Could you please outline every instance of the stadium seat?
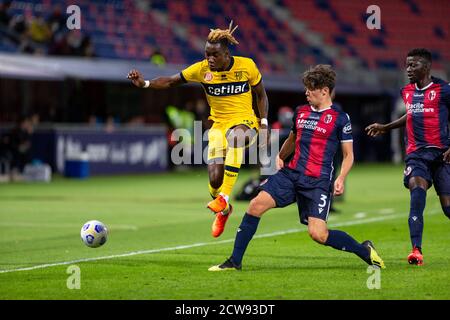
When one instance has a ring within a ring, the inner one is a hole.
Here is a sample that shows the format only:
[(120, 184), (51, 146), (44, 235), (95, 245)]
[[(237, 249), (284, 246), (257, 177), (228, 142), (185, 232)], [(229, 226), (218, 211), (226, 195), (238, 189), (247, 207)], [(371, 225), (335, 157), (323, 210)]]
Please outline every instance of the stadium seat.
[[(117, 0), (99, 1), (80, 0), (76, 2), (82, 9), (83, 32), (91, 36), (97, 56), (106, 57), (146, 60), (151, 52), (156, 46), (162, 49), (169, 63), (186, 64), (199, 60), (203, 55), (203, 49), (198, 46), (199, 40), (205, 40), (210, 28), (227, 26), (232, 18), (239, 27), (236, 34), (240, 44), (232, 49), (235, 55), (252, 56), (263, 71), (283, 71), (296, 70), (295, 66), (301, 63), (321, 63), (342, 64), (342, 59), (353, 58), (359, 59), (362, 66), (366, 65), (372, 68), (391, 68), (403, 63), (405, 52), (421, 43), (426, 43), (437, 62), (450, 60), (450, 51), (447, 46), (450, 41), (450, 29), (447, 13), (439, 9), (448, 4), (445, 0), (436, 0), (436, 6), (414, 0), (398, 1), (381, 0), (376, 3), (383, 10), (381, 30), (368, 30), (366, 25), (368, 1), (340, 1), (318, 0), (313, 1), (277, 0), (272, 3), (280, 8), (289, 10), (293, 18), (302, 23), (311, 31), (319, 35), (328, 46), (339, 50), (339, 62), (317, 48), (305, 49), (307, 43), (301, 34), (292, 30), (290, 24), (274, 16), (274, 12), (264, 7), (256, 0), (250, 0), (246, 2), (213, 2), (205, 0), (194, 0), (189, 2), (180, 0), (154, 0), (148, 3), (147, 9), (140, 7), (137, 1), (129, 0)], [(41, 9), (51, 13), (51, 8), (61, 2), (57, 0), (24, 0), (19, 2), (13, 2), (10, 13), (14, 15), (21, 14), (29, 19)], [(14, 44), (3, 41), (0, 45), (1, 51), (14, 51)], [(174, 32), (174, 25), (185, 34), (185, 38)], [(421, 23), (409, 24), (411, 14)], [(285, 59), (278, 59), (281, 53)]]

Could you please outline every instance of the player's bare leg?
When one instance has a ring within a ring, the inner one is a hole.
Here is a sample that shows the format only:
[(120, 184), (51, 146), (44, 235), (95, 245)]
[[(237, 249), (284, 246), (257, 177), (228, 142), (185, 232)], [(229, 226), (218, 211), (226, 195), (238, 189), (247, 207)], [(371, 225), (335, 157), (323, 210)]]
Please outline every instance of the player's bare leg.
[(426, 193), (429, 186), (427, 181), (421, 177), (412, 177), (409, 181), (409, 188), (411, 196), (410, 211), (408, 222), (409, 228), (412, 247), (412, 252), (408, 255), (407, 260), (409, 264), (419, 265), (423, 265), (422, 245), (423, 225), (423, 217), (426, 201)]
[(255, 198), (251, 200), (248, 208), (247, 211), (248, 214), (259, 218), (266, 212), (270, 209), (276, 207), (276, 203), (275, 202), (271, 195), (265, 191), (261, 191)]
[(311, 238), (315, 241), (321, 244), (325, 244), (327, 240), (329, 232), (325, 221), (321, 219), (310, 217), (308, 220), (308, 232)]
[(224, 175), (224, 159), (220, 158), (217, 158), (217, 159), (210, 160), (212, 161), (208, 164), (209, 186), (211, 196), (213, 199), (217, 197), (220, 194), (222, 186)]

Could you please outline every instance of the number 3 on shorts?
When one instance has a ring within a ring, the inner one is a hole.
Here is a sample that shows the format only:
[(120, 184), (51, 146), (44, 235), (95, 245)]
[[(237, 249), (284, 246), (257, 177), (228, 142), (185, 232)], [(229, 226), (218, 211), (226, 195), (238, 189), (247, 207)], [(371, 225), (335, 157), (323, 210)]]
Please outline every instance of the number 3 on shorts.
[(326, 206), (327, 202), (327, 195), (323, 194), (321, 194), (321, 198), (319, 199), (323, 202), (318, 205), (318, 206), (322, 208), (324, 208)]

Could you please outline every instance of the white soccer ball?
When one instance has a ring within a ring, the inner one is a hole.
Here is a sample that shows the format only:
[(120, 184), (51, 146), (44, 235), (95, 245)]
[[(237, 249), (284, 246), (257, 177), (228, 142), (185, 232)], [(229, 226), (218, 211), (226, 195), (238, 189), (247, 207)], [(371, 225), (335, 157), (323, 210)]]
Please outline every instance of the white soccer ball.
[(81, 229), (80, 235), (82, 240), (87, 247), (95, 248), (101, 246), (107, 241), (108, 231), (106, 227), (102, 222), (96, 220), (92, 220), (85, 223)]

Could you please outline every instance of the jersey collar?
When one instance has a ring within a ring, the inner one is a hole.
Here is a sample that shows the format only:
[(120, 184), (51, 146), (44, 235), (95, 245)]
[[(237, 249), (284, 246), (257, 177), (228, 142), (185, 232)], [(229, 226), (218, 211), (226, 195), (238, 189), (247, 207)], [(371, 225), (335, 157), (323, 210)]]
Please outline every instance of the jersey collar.
[(428, 89), (432, 84), (433, 86), (434, 82), (432, 80), (428, 85), (422, 88), (418, 88), (417, 83), (415, 83), (415, 88), (418, 90), (422, 91)]
[(316, 110), (311, 104), (310, 106), (311, 110), (315, 112), (319, 112), (321, 113), (327, 110), (332, 109), (332, 106), (329, 107), (321, 110)]
[(232, 55), (230, 58), (230, 63), (228, 67), (229, 68), (227, 68), (224, 70), (222, 71), (230, 71), (234, 64), (234, 58)]

